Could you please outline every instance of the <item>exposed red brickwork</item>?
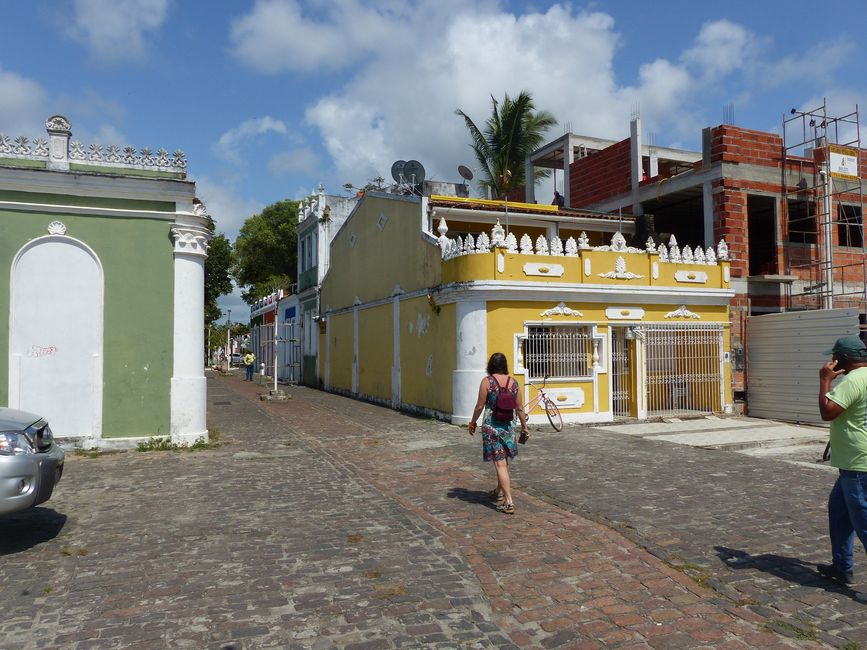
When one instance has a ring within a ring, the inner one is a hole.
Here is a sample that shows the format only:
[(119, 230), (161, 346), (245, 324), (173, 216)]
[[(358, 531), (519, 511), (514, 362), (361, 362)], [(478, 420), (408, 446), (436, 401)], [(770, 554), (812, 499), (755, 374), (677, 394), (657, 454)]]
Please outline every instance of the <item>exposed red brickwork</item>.
[(602, 151), (574, 161), (570, 166), (569, 180), (570, 184), (570, 202), (573, 207), (586, 206), (598, 201), (629, 191), (631, 187), (631, 155), (630, 150), (631, 142), (628, 138), (609, 147)]
[(752, 130), (730, 125), (721, 125), (711, 130), (711, 162), (734, 162), (776, 167), (781, 165), (783, 150), (783, 145), (781, 137), (774, 134)]

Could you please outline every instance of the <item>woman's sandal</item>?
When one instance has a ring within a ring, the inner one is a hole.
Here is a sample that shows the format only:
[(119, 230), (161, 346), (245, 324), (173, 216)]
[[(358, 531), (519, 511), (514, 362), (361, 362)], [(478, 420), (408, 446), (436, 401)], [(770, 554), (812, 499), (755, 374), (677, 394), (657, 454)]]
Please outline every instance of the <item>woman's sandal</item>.
[(515, 509), (513, 503), (504, 503), (497, 505), (496, 510), (504, 514), (513, 515), (515, 514)]

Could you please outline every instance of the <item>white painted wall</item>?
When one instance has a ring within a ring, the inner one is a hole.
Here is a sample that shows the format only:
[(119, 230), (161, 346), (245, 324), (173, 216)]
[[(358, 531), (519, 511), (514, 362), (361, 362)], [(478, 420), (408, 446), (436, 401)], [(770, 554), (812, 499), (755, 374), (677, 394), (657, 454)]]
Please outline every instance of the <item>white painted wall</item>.
[(89, 247), (71, 237), (58, 235), (37, 238), (21, 249), (12, 265), (11, 292), (9, 377), (9, 406), (40, 414), (47, 418), (56, 436), (100, 438), (102, 423), (103, 320), (104, 279), (100, 261)]

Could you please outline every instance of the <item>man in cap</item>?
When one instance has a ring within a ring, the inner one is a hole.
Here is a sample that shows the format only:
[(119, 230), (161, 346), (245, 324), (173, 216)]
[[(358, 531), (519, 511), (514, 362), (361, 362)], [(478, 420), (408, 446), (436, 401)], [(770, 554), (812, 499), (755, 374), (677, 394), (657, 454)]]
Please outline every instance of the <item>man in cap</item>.
[[(830, 431), (831, 465), (839, 469), (839, 475), (830, 494), (828, 503), (829, 527), (832, 550), (832, 564), (821, 564), (816, 567), (820, 574), (848, 586), (853, 580), (853, 547), (855, 533), (867, 550), (867, 347), (858, 336), (847, 336), (838, 339), (832, 348), (824, 353), (833, 355), (832, 360), (825, 363), (820, 370), (819, 406), (822, 419), (831, 422)], [(867, 602), (867, 593), (856, 593), (856, 600)], [(831, 383), (840, 375), (846, 375), (832, 390)]]

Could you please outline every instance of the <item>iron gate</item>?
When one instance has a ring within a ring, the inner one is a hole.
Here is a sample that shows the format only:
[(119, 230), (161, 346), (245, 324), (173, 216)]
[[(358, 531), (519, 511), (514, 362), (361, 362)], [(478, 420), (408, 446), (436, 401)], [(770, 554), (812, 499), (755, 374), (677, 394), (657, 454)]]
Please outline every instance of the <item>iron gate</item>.
[(253, 326), (251, 334), (251, 347), (257, 358), (257, 370), (261, 368), (261, 364), (265, 364), (265, 374), (274, 378), (276, 361), (277, 380), (286, 383), (298, 383), (300, 377), (301, 359), (300, 340), (298, 336), (298, 324), (294, 321), (289, 321), (276, 326), (272, 323)]
[(632, 399), (631, 392), (632, 372), (630, 360), (630, 341), (626, 338), (627, 327), (612, 327), (611, 379), (612, 383), (612, 408), (614, 417), (629, 417), (632, 413)]
[(647, 324), (636, 328), (636, 332), (643, 341), (645, 353), (646, 400), (648, 416), (698, 414), (722, 412), (724, 399), (723, 348), (723, 324), (704, 324), (680, 323), (676, 324)]

